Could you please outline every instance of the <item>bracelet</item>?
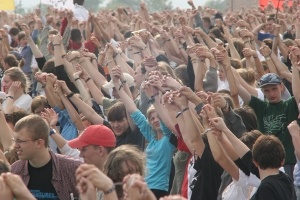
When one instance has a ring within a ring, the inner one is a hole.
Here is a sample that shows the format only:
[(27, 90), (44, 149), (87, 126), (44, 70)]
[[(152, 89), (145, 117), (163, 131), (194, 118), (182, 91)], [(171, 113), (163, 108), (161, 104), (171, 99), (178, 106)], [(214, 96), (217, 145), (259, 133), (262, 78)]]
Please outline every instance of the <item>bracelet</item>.
[(140, 54), (140, 52), (135, 52), (132, 54)]
[(74, 79), (75, 83), (78, 79), (79, 80), (81, 79), (78, 77)]
[(52, 128), (50, 128), (50, 136), (54, 134), (56, 134), (56, 130)]
[(201, 134), (206, 134), (213, 129), (209, 128), (208, 129), (204, 129), (206, 130)]
[(204, 105), (204, 103), (202, 102), (200, 103), (194, 108), (198, 115), (199, 113), (200, 115), (200, 111), (201, 112)]
[(226, 103), (224, 107), (220, 109), (222, 109), (223, 110), (228, 107), (228, 102), (226, 100)]
[(126, 80), (123, 81), (122, 80), (118, 90), (122, 90), (121, 89), (124, 85), (126, 82)]
[(74, 94), (72, 91), (71, 93), (66, 96), (68, 99), (72, 97)]
[(8, 98), (14, 99), (14, 97), (12, 96), (6, 96), (6, 100)]
[(90, 77), (86, 79), (85, 82), (87, 82), (92, 79)]
[(102, 192), (105, 194), (103, 195), (107, 195), (115, 191), (115, 186), (114, 184), (111, 188), (106, 191)]
[(184, 112), (190, 109), (188, 108), (190, 107), (188, 107), (183, 109), (177, 113), (176, 118), (177, 118)]
[(159, 95), (159, 93), (155, 93), (157, 94), (152, 95), (149, 100), (148, 103), (149, 104), (153, 104), (155, 101), (155, 97)]
[(60, 44), (53, 44), (53, 46), (60, 46)]

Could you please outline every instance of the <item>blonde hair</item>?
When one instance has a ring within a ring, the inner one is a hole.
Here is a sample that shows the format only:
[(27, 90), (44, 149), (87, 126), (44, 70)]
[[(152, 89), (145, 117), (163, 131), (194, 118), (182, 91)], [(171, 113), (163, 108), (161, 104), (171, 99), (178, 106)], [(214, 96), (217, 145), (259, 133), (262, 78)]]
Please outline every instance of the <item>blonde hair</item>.
[(11, 79), (13, 81), (20, 81), (21, 83), (21, 87), (23, 88), (23, 92), (26, 93), (29, 87), (29, 82), (26, 76), (22, 70), (20, 68), (16, 67), (12, 67), (8, 69), (4, 72), (4, 75), (8, 75)]

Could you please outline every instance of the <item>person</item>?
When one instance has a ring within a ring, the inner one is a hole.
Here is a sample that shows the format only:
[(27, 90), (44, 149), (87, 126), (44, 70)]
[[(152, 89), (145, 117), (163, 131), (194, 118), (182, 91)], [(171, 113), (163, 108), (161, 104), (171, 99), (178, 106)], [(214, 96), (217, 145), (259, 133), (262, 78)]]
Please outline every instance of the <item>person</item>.
[[(145, 164), (145, 156), (143, 152), (142, 152), (136, 147), (132, 145), (121, 145), (115, 149), (109, 154), (104, 166), (104, 173), (116, 184), (122, 182), (124, 178), (126, 175), (135, 173), (140, 175), (144, 177), (146, 173)], [(121, 187), (116, 187), (116, 191), (119, 199), (123, 198), (124, 197), (123, 192), (123, 188)]]
[(28, 112), (30, 112), (30, 107), (32, 100), (31, 96), (27, 94), (26, 95), (28, 82), (26, 76), (20, 69), (16, 67), (12, 67), (4, 72), (4, 75), (2, 81), (2, 86), (3, 92), (7, 93), (6, 94), (6, 98), (3, 102), (3, 109), (6, 114), (8, 114), (18, 110), (24, 110)]
[(50, 129), (46, 121), (41, 117), (37, 115), (30, 115), (23, 118), (16, 123), (13, 135), (14, 148), (16, 149), (18, 156), (20, 160), (11, 165), (11, 171), (12, 173), (20, 175), (23, 181), (32, 194), (39, 199), (45, 198), (58, 199), (69, 199), (72, 192), (73, 196), (78, 198), (78, 193), (76, 189), (75, 171), (81, 163), (81, 162), (64, 156), (52, 153), (48, 148), (48, 137)]
[(73, 0), (74, 8), (73, 12), (74, 16), (77, 20), (81, 22), (83, 21), (87, 21), (89, 16), (89, 13), (87, 9), (85, 7), (84, 9), (83, 3), (84, 5), (84, 0)]
[(105, 126), (100, 124), (101, 125), (91, 125), (84, 130), (79, 137), (76, 138), (72, 140), (68, 141), (68, 145), (72, 148), (76, 148), (79, 149), (80, 153), (80, 157), (82, 157), (83, 158), (85, 163), (94, 165), (101, 170), (105, 169), (104, 168), (104, 163), (106, 162), (108, 154), (111, 152), (116, 145), (116, 139), (114, 134), (109, 128)]
[(251, 200), (270, 199), (276, 200), (289, 199), (295, 199), (296, 196), (292, 180), (289, 178), (290, 177), (278, 169), (283, 165), (285, 157), (285, 153), (284, 148), (282, 144), (277, 137), (270, 135), (265, 135), (260, 137), (259, 137), (253, 146), (253, 161), (255, 165), (259, 170), (260, 180), (261, 178), (261, 183), (258, 188), (256, 192), (252, 197)]

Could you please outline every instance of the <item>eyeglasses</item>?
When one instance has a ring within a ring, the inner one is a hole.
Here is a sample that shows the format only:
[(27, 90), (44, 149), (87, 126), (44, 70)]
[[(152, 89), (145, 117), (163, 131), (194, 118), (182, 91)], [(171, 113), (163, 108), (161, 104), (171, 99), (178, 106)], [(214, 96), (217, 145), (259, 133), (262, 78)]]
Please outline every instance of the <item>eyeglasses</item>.
[(22, 144), (29, 141), (37, 141), (35, 140), (23, 140), (12, 138), (12, 140), (13, 142), (18, 144)]

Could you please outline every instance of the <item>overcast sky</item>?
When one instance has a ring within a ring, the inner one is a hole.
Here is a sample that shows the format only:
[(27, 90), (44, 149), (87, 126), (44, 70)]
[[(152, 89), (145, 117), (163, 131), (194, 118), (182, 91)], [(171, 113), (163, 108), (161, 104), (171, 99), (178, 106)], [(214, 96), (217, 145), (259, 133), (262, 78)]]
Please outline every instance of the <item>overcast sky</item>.
[[(23, 0), (22, 1), (24, 7), (27, 8), (32, 8), (36, 6), (40, 3), (40, 0)], [(187, 8), (189, 8), (189, 6), (186, 2), (188, 1), (186, 0), (171, 0), (174, 7)], [(201, 5), (202, 5), (208, 0), (194, 0), (194, 2), (196, 6)], [(20, 1), (21, 1), (21, 0), (16, 0), (15, 0), (15, 4), (16, 4)], [(85, 0), (87, 1), (89, 0)]]

